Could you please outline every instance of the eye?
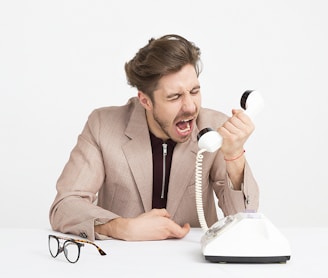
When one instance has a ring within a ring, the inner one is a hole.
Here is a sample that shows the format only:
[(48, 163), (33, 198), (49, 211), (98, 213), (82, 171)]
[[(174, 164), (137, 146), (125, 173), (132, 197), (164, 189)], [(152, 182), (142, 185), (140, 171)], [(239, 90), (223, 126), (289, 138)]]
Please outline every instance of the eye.
[(200, 92), (200, 88), (195, 88), (191, 90), (190, 93), (190, 94), (195, 95), (199, 93)]
[(168, 98), (169, 102), (170, 101), (178, 100), (181, 96), (183, 94), (178, 93), (176, 94), (170, 95)]

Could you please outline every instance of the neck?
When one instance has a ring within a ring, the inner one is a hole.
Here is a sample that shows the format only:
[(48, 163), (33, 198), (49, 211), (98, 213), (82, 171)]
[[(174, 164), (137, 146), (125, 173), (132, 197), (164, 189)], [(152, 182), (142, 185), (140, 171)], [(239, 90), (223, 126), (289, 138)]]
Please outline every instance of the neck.
[(158, 138), (164, 141), (170, 139), (163, 131), (161, 127), (159, 125), (155, 120), (153, 117), (153, 115), (146, 110), (146, 118), (148, 126), (149, 129), (152, 134)]

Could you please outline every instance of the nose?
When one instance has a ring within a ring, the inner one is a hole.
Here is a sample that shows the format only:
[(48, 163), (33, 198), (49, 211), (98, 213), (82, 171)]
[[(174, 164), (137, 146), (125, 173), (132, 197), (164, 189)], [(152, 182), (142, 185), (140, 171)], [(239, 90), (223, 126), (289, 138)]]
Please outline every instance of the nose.
[(196, 105), (192, 96), (191, 96), (189, 92), (185, 92), (187, 93), (184, 95), (182, 108), (183, 112), (192, 113), (194, 113), (196, 110)]

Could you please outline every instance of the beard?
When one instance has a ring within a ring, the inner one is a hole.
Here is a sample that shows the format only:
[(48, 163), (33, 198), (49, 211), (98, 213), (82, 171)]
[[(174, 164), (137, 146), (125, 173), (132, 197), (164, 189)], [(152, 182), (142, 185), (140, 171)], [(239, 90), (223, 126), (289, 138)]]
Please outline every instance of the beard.
[(155, 112), (154, 110), (153, 114), (153, 118), (158, 127), (160, 127), (161, 131), (169, 138), (171, 138), (173, 140), (171, 137), (170, 133), (169, 132), (169, 128), (170, 124), (167, 122), (163, 120), (162, 121)]
[[(161, 130), (165, 135), (165, 136), (178, 143), (182, 143), (187, 141), (190, 137), (191, 135), (189, 134), (185, 136), (177, 136), (173, 134), (170, 133), (170, 128), (173, 123), (164, 120), (155, 112), (157, 111), (153, 110), (153, 117), (154, 121)], [(176, 119), (188, 118), (189, 117), (193, 115), (187, 114), (177, 115)]]

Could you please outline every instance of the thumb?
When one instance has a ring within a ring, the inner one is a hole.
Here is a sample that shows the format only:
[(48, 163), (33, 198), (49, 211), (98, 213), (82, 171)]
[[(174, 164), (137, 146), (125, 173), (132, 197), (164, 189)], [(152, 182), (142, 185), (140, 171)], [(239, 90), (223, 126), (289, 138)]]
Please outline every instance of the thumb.
[(240, 109), (232, 109), (232, 114), (233, 116), (242, 112), (244, 111)]
[(165, 217), (170, 218), (170, 215), (167, 210), (163, 208), (164, 209), (153, 209), (152, 212), (154, 212), (155, 215)]

